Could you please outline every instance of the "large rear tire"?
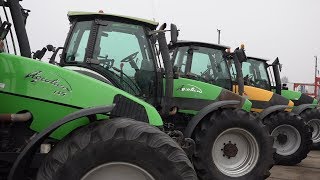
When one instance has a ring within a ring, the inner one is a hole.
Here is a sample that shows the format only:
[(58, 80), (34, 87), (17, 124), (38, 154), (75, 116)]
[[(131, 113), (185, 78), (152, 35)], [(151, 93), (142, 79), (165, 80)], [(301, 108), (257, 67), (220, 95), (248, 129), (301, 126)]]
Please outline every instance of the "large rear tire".
[(311, 128), (312, 129), (312, 133), (313, 149), (320, 150), (320, 110), (315, 108), (316, 109), (308, 109), (302, 112), (300, 115), (304, 120)]
[(233, 179), (254, 180), (266, 179), (270, 174), (269, 170), (273, 166), (274, 162), (272, 157), (274, 150), (272, 147), (273, 141), (272, 137), (270, 136), (266, 127), (262, 123), (262, 122), (256, 119), (249, 113), (239, 109), (221, 109), (214, 112), (209, 116), (202, 120), (200, 125), (196, 129), (193, 135), (193, 137), (196, 143), (196, 151), (194, 155), (193, 160), (199, 179), (205, 180), (218, 179), (229, 180)]
[(116, 119), (97, 122), (92, 123), (75, 131), (56, 145), (54, 149), (50, 152), (39, 169), (37, 176), (37, 180), (59, 180), (63, 179), (82, 180), (139, 180), (166, 180), (171, 179), (184, 180), (186, 179), (191, 180), (198, 179), (192, 165), (187, 156), (174, 140), (160, 130), (145, 123), (125, 118), (114, 118)]
[(311, 149), (312, 143), (311, 136), (311, 132), (308, 126), (301, 117), (290, 112), (286, 112), (282, 111), (282, 112), (273, 113), (264, 119), (264, 123), (268, 126), (270, 134), (274, 137), (274, 145), (273, 145), (276, 150), (274, 157), (276, 164), (285, 165), (295, 165), (299, 163), (306, 158)]

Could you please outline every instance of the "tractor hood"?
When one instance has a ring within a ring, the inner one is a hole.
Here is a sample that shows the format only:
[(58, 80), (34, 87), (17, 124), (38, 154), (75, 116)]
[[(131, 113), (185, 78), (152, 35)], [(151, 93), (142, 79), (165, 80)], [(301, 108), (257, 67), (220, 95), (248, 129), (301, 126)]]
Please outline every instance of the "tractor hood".
[(173, 106), (177, 106), (180, 112), (195, 114), (200, 110), (206, 106), (212, 103), (220, 101), (229, 100), (235, 100), (240, 101), (240, 104), (235, 107), (240, 108), (245, 110), (250, 111), (252, 104), (249, 100), (221, 87), (199, 81), (194, 80), (185, 78), (174, 79), (173, 96), (172, 101), (173, 99)]
[[(120, 110), (128, 104), (134, 115), (142, 114), (146, 122), (156, 126), (163, 126), (162, 120), (156, 109), (149, 104), (113, 86), (80, 73), (63, 68), (50, 64), (19, 56), (2, 53), (0, 55), (0, 98), (3, 103), (0, 104), (0, 113), (15, 113), (25, 111), (31, 112), (33, 116), (33, 120), (30, 126), (32, 130), (39, 132), (48, 127), (57, 120), (80, 109), (92, 107), (111, 105), (115, 104), (115, 108), (120, 107), (118, 109), (122, 116), (124, 112)], [(60, 139), (77, 127), (88, 123), (88, 119), (81, 119), (65, 125), (60, 128), (51, 135), (52, 138)], [(138, 109), (132, 109), (133, 105)]]
[(313, 99), (312, 97), (302, 93), (296, 91), (286, 90), (281, 90), (281, 95), (290, 100), (294, 102), (294, 105), (297, 106), (304, 104), (313, 104), (317, 105), (318, 103), (318, 99), (317, 101), (314, 97)]
[[(295, 106), (294, 105), (294, 103), (288, 99), (282, 96), (272, 92), (263, 89), (250, 86), (244, 86), (244, 96), (247, 96), (248, 98), (252, 103), (252, 107), (251, 111), (258, 112), (260, 112), (267, 108), (271, 106), (278, 105), (287, 105), (291, 107)], [(234, 92), (237, 92), (237, 86), (234, 86)], [(288, 111), (291, 111), (291, 109), (288, 109)]]

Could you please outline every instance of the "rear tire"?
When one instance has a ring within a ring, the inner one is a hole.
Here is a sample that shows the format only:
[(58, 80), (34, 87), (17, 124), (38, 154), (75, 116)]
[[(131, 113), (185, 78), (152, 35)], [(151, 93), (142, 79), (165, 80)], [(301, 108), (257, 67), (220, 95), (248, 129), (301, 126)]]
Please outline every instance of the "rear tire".
[(115, 180), (119, 179), (124, 180), (147, 179), (166, 180), (170, 179), (185, 180), (195, 180), (197, 177), (192, 165), (187, 156), (174, 140), (160, 130), (145, 123), (125, 118), (115, 118), (115, 119), (96, 122), (90, 124), (73, 132), (67, 137), (56, 145), (54, 149), (50, 152), (39, 169), (37, 176), (37, 180), (59, 180), (63, 179), (82, 180), (100, 179), (107, 180)]
[(196, 143), (196, 149), (193, 160), (199, 179), (205, 180), (218, 179), (229, 180), (233, 179), (252, 180), (258, 180), (267, 178), (270, 174), (269, 170), (273, 166), (274, 162), (272, 157), (274, 150), (272, 147), (273, 141), (272, 137), (270, 136), (266, 127), (262, 123), (262, 122), (255, 118), (249, 113), (239, 109), (221, 109), (214, 112), (209, 116), (202, 120), (200, 125), (196, 129), (193, 135), (193, 137)]
[(309, 126), (311, 127), (312, 131), (312, 139), (313, 143), (312, 148), (318, 150), (320, 150), (320, 110), (315, 108), (316, 109), (308, 109), (302, 112), (300, 115)]
[(273, 113), (264, 119), (264, 123), (268, 126), (270, 134), (274, 137), (274, 146), (276, 150), (274, 157), (276, 164), (285, 165), (295, 165), (299, 163), (306, 158), (311, 149), (312, 143), (310, 130), (308, 126), (301, 117), (290, 112), (286, 112), (282, 111), (282, 112)]

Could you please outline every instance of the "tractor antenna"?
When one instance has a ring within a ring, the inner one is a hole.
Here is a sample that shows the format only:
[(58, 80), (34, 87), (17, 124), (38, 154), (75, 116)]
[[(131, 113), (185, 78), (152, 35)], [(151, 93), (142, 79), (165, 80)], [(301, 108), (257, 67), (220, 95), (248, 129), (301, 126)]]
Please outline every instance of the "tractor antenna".
[(218, 35), (218, 44), (220, 44), (220, 41), (221, 29), (217, 29)]

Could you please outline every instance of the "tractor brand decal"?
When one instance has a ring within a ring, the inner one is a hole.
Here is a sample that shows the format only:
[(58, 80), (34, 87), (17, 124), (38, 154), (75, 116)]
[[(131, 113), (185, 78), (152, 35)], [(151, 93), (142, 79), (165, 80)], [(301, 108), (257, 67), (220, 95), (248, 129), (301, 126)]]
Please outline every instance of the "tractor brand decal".
[(5, 88), (5, 84), (4, 83), (0, 83), (0, 88), (3, 89)]
[(31, 79), (31, 81), (29, 82), (34, 83), (41, 82), (49, 84), (60, 89), (61, 90), (58, 90), (54, 91), (54, 94), (62, 96), (64, 96), (69, 92), (71, 91), (71, 88), (64, 85), (62, 84), (67, 84), (67, 82), (63, 83), (61, 80), (57, 79), (49, 79), (45, 77), (43, 77), (43, 72), (41, 71), (37, 71), (30, 73), (25, 76), (26, 79)]
[(185, 84), (187, 85), (183, 85), (176, 90), (179, 90), (183, 92), (189, 92), (202, 93), (202, 89), (199, 88), (199, 87), (189, 84)]

